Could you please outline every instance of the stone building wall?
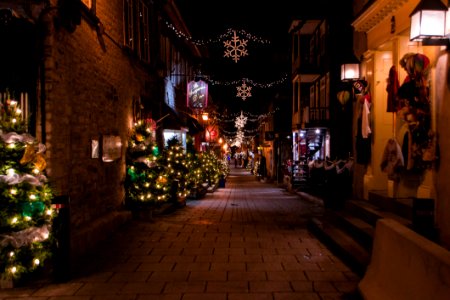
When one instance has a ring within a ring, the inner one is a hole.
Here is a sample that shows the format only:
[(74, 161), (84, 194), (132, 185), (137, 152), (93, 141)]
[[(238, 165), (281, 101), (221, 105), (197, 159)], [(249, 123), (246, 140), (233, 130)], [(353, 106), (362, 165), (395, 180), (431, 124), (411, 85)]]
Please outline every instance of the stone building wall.
[[(145, 84), (152, 81), (139, 63), (133, 59), (120, 47), (123, 43), (123, 21), (122, 1), (97, 1), (97, 15), (105, 29), (105, 34), (99, 36), (94, 28), (83, 19), (73, 33), (48, 22), (49, 30), (45, 39), (46, 51), (45, 58), (45, 99), (40, 101), (45, 101), (45, 128), (48, 166), (47, 170), (48, 176), (57, 194), (70, 196), (72, 258), (85, 252), (97, 242), (108, 235), (116, 227), (129, 218), (129, 213), (123, 211), (125, 168), (125, 150), (132, 122), (132, 101), (144, 93)], [(101, 158), (91, 158), (91, 139), (100, 140), (103, 135), (119, 135), (122, 143), (121, 158), (113, 162), (103, 162)]]

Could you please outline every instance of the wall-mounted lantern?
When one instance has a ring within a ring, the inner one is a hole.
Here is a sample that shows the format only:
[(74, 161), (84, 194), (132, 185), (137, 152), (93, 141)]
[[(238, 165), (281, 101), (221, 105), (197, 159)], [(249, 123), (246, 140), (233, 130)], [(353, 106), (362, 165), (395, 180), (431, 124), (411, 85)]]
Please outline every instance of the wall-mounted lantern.
[(353, 55), (346, 62), (341, 65), (341, 80), (344, 81), (351, 81), (360, 79), (360, 63), (358, 59)]
[(411, 20), (410, 35), (410, 41), (421, 41), (425, 45), (449, 45), (449, 40), (447, 36), (447, 21), (448, 7), (441, 2), (441, 0), (421, 0), (420, 2), (410, 15)]

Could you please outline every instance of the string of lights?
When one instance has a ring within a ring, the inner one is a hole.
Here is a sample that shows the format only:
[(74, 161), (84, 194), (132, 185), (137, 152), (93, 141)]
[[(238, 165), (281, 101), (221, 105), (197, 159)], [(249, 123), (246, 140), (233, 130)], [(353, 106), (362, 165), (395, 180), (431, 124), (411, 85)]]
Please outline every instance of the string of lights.
[(245, 78), (237, 79), (239, 80), (227, 81), (212, 80), (208, 78), (204, 79), (212, 85), (221, 85), (228, 86), (241, 84), (242, 82), (247, 83), (255, 87), (262, 88), (270, 88), (276, 85), (280, 85), (286, 81), (288, 77), (286, 73), (281, 78), (271, 82), (263, 83), (257, 82), (251, 79)]
[(197, 77), (212, 85), (218, 85), (229, 86), (236, 85), (240, 84), (244, 82), (249, 84), (254, 87), (261, 88), (270, 88), (276, 85), (279, 85), (287, 81), (288, 76), (285, 74), (279, 79), (275, 80), (271, 82), (261, 83), (251, 79), (243, 78), (231, 81), (227, 81), (215, 80), (211, 79), (210, 76), (202, 74), (201, 70), (198, 75), (173, 73), (167, 76), (172, 77), (185, 77), (194, 79)]
[(270, 40), (254, 35), (242, 29), (238, 30), (230, 28), (226, 30), (226, 32), (219, 35), (217, 37), (205, 39), (195, 39), (191, 36), (189, 36), (183, 32), (179, 30), (172, 24), (166, 20), (165, 23), (168, 29), (172, 30), (178, 38), (182, 38), (189, 42), (190, 42), (196, 45), (206, 45), (216, 43), (221, 43), (228, 38), (232, 36), (236, 33), (240, 35), (244, 38), (251, 41), (262, 44), (270, 44), (271, 42)]
[[(236, 136), (234, 135), (223, 135), (223, 137), (227, 140), (233, 142), (231, 141), (235, 140)], [(254, 136), (245, 136), (244, 135), (243, 140), (250, 141), (256, 137), (256, 135), (252, 135)]]
[(257, 129), (250, 130), (244, 129), (242, 129), (234, 131), (229, 131), (221, 129), (221, 132), (225, 134), (226, 135), (234, 136), (239, 131), (244, 132), (246, 134), (254, 134), (258, 133), (259, 129), (259, 128)]
[[(166, 26), (175, 33), (178, 38), (183, 39), (196, 45), (204, 45), (221, 42), (225, 44), (226, 48), (232, 47), (228, 51), (232, 51), (225, 56), (233, 56), (233, 57), (237, 63), (238, 57), (234, 57), (235, 55), (239, 56), (244, 55), (244, 52), (240, 55), (236, 53), (241, 51), (246, 52), (237, 45), (229, 45), (232, 41), (227, 40), (228, 38), (233, 37), (235, 42), (242, 40), (237, 37), (237, 34), (246, 39), (241, 42), (250, 40), (262, 44), (270, 44), (270, 40), (256, 36), (244, 30), (237, 30), (230, 28), (226, 30), (226, 32), (214, 38), (211, 38), (204, 40), (195, 39), (191, 36), (189, 36), (182, 31), (178, 30), (174, 25), (167, 21), (165, 21)], [(261, 83), (251, 79), (246, 78), (230, 81), (225, 81), (213, 80), (203, 75), (203, 79), (212, 85), (223, 85), (228, 86), (233, 85), (237, 85), (241, 83), (249, 84), (254, 87), (261, 88), (269, 88), (283, 83), (287, 80), (288, 76), (287, 74), (283, 74), (281, 78), (271, 82)], [(245, 48), (245, 44), (241, 46)]]
[[(269, 112), (265, 114), (260, 114), (258, 115), (247, 112), (242, 112), (247, 118), (247, 121), (254, 122), (256, 122), (266, 118), (274, 114), (278, 111), (280, 110), (277, 106), (274, 110)], [(236, 117), (239, 117), (241, 114), (241, 112), (238, 113), (231, 114), (221, 117), (217, 115), (212, 116), (218, 121), (224, 123), (228, 122), (232, 122), (234, 123), (236, 121)]]

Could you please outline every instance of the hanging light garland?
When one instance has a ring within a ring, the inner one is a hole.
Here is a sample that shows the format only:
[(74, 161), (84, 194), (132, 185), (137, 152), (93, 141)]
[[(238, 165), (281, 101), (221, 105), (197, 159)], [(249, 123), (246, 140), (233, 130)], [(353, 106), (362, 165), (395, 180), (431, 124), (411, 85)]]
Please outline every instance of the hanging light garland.
[(165, 21), (165, 25), (166, 25), (168, 29), (172, 30), (178, 38), (182, 38), (186, 41), (190, 42), (196, 45), (206, 45), (216, 43), (221, 43), (237, 34), (250, 41), (262, 44), (271, 44), (270, 40), (254, 35), (244, 30), (238, 30), (230, 28), (223, 33), (214, 38), (202, 39), (194, 39), (192, 36), (188, 35), (181, 31), (177, 29), (174, 25), (167, 21)]
[[(233, 119), (221, 118), (217, 115), (212, 116), (216, 122), (224, 123), (229, 122), (235, 122), (236, 131), (228, 131), (221, 128), (221, 133), (229, 140), (231, 145), (239, 147), (246, 140), (250, 140), (254, 138), (260, 129), (264, 124), (264, 119), (265, 119), (279, 110), (278, 106), (275, 110), (270, 112), (266, 114), (256, 115), (248, 113), (245, 113), (241, 110), (240, 114), (232, 114)], [(256, 129), (244, 129), (248, 121), (253, 122), (259, 122)], [(249, 118), (250, 115), (253, 118)]]
[(216, 80), (206, 79), (211, 85), (225, 85), (223, 86), (237, 85), (244, 81), (254, 87), (263, 88), (270, 88), (276, 85), (279, 85), (283, 83), (287, 80), (287, 74), (284, 74), (281, 78), (271, 82), (264, 83), (260, 83), (248, 78), (242, 78), (237, 80), (231, 81), (220, 81)]
[[(250, 134), (254, 134), (258, 133), (259, 129), (259, 128), (255, 129), (251, 129), (253, 130), (244, 129), (240, 131), (243, 132), (247, 135)], [(239, 130), (233, 131), (229, 131), (221, 129), (221, 133), (223, 133), (227, 135), (231, 135), (235, 136), (238, 131)]]
[(239, 113), (230, 114), (226, 116), (221, 117), (218, 115), (214, 115), (213, 118), (218, 122), (224, 123), (229, 122), (235, 122), (237, 117), (239, 117), (242, 115), (246, 117), (246, 121), (249, 122), (257, 122), (270, 116), (274, 114), (281, 109), (277, 106), (274, 110), (269, 112), (265, 114), (260, 114), (258, 115), (247, 112), (242, 111)]
[[(254, 35), (244, 30), (238, 30), (230, 28), (226, 30), (226, 32), (216, 37), (202, 40), (193, 38), (192, 36), (186, 34), (182, 31), (178, 30), (174, 25), (167, 21), (164, 22), (167, 28), (173, 31), (176, 36), (196, 45), (206, 45), (216, 43), (223, 43), (225, 48), (224, 57), (230, 57), (237, 63), (240, 57), (249, 55), (246, 48), (248, 40), (249, 41), (262, 44), (271, 44), (270, 40)], [(287, 80), (287, 74), (284, 74), (281, 78), (271, 82), (265, 83), (260, 83), (247, 78), (245, 81), (253, 87), (264, 88), (269, 88), (281, 84)], [(211, 85), (236, 85), (244, 80), (243, 79), (232, 81), (221, 81), (206, 79)]]

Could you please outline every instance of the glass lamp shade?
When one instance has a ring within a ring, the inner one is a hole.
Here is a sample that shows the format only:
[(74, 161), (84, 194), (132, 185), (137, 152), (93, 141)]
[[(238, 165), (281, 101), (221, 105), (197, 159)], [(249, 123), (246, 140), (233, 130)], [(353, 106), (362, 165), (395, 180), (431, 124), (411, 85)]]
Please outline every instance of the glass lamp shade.
[(410, 41), (421, 41), (425, 39), (440, 39), (445, 37), (446, 31), (446, 18), (448, 10), (448, 7), (439, 0), (422, 0), (418, 5), (413, 11), (410, 16), (411, 20), (410, 35)]
[(341, 65), (341, 80), (343, 81), (356, 80), (360, 78), (359, 71), (359, 63), (347, 63)]

